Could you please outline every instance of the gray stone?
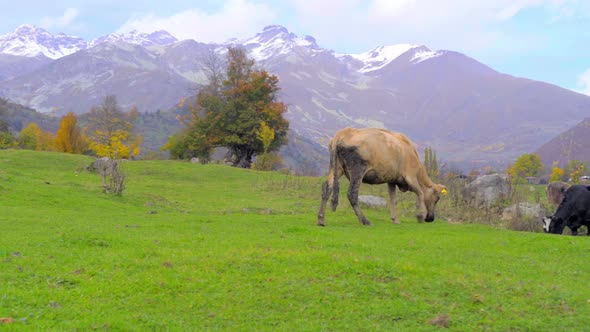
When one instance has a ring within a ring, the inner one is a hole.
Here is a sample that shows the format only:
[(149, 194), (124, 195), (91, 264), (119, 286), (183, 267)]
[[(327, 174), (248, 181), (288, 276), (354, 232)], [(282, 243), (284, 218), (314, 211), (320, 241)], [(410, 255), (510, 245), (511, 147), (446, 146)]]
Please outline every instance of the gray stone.
[(502, 217), (503, 220), (509, 220), (525, 218), (526, 219), (541, 220), (545, 215), (545, 209), (539, 204), (523, 202), (524, 203), (519, 203), (506, 208), (503, 210)]
[(194, 157), (190, 159), (190, 162), (194, 164), (200, 163), (200, 162), (199, 158), (195, 157)]
[(85, 168), (89, 171), (96, 172), (103, 172), (108, 169), (111, 163), (110, 164), (111, 159), (107, 157), (103, 157), (97, 159)]
[(358, 197), (359, 203), (369, 207), (383, 208), (387, 206), (387, 203), (385, 199), (381, 197), (369, 195), (359, 195)]
[(463, 199), (471, 206), (479, 208), (490, 208), (497, 200), (507, 199), (510, 195), (510, 184), (509, 177), (504, 174), (500, 174), (499, 173), (481, 176), (465, 186), (463, 190)]

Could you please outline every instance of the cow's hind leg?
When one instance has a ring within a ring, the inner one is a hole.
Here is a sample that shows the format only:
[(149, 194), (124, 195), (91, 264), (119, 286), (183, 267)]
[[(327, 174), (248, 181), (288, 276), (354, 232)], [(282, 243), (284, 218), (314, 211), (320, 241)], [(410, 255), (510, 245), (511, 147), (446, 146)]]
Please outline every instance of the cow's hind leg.
[(396, 200), (397, 202), (396, 195), (396, 184), (394, 183), (389, 183), (388, 185), (388, 189), (390, 201), (390, 212), (391, 220), (394, 224), (398, 224), (400, 223), (397, 217), (396, 206)]
[(369, 220), (365, 217), (361, 210), (358, 202), (358, 198), (360, 186), (362, 181), (362, 176), (365, 174), (354, 174), (356, 175), (351, 174), (350, 179), (350, 184), (348, 192), (348, 198), (351, 205), (360, 223), (364, 225), (370, 226), (371, 224)]

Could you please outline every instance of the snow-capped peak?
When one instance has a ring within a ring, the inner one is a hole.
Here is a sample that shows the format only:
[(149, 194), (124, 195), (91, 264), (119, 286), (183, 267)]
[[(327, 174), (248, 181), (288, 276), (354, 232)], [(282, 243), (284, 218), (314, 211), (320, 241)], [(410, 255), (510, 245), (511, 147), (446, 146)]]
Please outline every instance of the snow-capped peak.
[(319, 48), (314, 38), (310, 36), (306, 36), (302, 38), (293, 33), (290, 33), (285, 27), (278, 25), (271, 25), (264, 28), (262, 32), (258, 33), (253, 37), (241, 40), (232, 40), (227, 43), (233, 45), (235, 44), (244, 46), (250, 53), (253, 58), (258, 61), (262, 61), (274, 56), (287, 54), (297, 46), (314, 50)]
[(398, 45), (380, 46), (367, 52), (356, 54), (337, 54), (337, 57), (343, 58), (349, 56), (362, 62), (365, 65), (358, 71), (363, 72), (371, 72), (382, 68), (397, 58), (402, 54), (418, 46), (414, 45), (408, 44), (396, 44)]
[(89, 46), (92, 47), (105, 42), (116, 42), (121, 41), (133, 44), (137, 44), (143, 46), (161, 45), (165, 45), (172, 44), (178, 41), (174, 36), (165, 31), (161, 30), (150, 33), (146, 33), (135, 30), (125, 33), (112, 33), (98, 38), (92, 41)]
[(62, 33), (54, 35), (43, 29), (32, 25), (21, 25), (13, 32), (0, 36), (0, 53), (22, 56), (33, 57), (40, 55), (55, 59), (71, 54), (87, 47), (86, 43), (83, 39), (78, 37), (68, 36)]
[(414, 55), (410, 61), (411, 63), (416, 64), (429, 59), (437, 57), (444, 54), (446, 52), (444, 51), (432, 51), (426, 48), (427, 47), (423, 47), (421, 48), (416, 50), (414, 54)]

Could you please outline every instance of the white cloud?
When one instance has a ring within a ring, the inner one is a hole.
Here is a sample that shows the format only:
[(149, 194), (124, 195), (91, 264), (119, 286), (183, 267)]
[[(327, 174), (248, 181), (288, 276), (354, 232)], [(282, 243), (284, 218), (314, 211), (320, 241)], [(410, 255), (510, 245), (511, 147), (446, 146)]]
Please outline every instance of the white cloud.
[(589, 69), (584, 72), (578, 76), (578, 88), (579, 86), (578, 92), (585, 94), (590, 96), (590, 69)]
[(55, 27), (60, 28), (66, 27), (72, 23), (79, 14), (79, 10), (75, 8), (67, 8), (61, 16), (57, 17), (49, 17), (47, 16), (42, 18), (39, 24), (39, 26), (46, 29), (50, 29)]
[(179, 39), (193, 39), (203, 42), (221, 42), (233, 37), (248, 37), (262, 30), (265, 25), (276, 24), (277, 13), (269, 6), (259, 3), (253, 3), (246, 0), (228, 0), (218, 12), (211, 13), (196, 9), (189, 9), (167, 17), (161, 17), (153, 14), (149, 14), (139, 18), (130, 19), (117, 31), (124, 32), (135, 29), (140, 31), (149, 32), (157, 30), (166, 30)]
[(358, 52), (383, 44), (401, 43), (424, 44), (432, 48), (452, 49), (471, 53), (480, 50), (498, 51), (494, 48), (504, 39), (509, 41), (508, 49), (523, 49), (525, 44), (534, 42), (530, 36), (507, 34), (506, 22), (528, 9), (540, 9), (548, 14), (547, 22), (554, 16), (578, 5), (578, 0), (451, 0), (444, 1), (436, 0), (379, 0), (359, 1), (347, 0), (343, 7), (335, 1), (327, 1), (332, 4), (329, 10), (330, 15), (326, 15), (327, 10), (310, 10), (309, 6), (318, 7), (317, 3), (325, 1), (314, 1), (290, 0), (299, 26), (316, 37), (320, 44), (330, 43), (336, 46), (338, 40), (342, 40), (349, 44), (363, 45), (364, 50), (353, 50)]

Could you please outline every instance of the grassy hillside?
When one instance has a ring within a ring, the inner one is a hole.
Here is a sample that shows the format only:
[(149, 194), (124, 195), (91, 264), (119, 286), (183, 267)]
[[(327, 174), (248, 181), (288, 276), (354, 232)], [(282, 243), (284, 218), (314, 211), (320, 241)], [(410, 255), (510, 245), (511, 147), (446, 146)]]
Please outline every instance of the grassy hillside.
[(0, 323), (0, 330), (263, 330), (403, 331), (434, 330), (444, 327), (454, 331), (484, 330), (515, 331), (585, 330), (590, 312), (590, 296), (585, 284), (590, 274), (590, 238), (505, 231), (487, 226), (452, 224), (439, 220), (427, 225), (405, 218), (400, 226), (390, 224), (387, 210), (365, 209), (375, 227), (361, 227), (344, 199), (338, 211), (327, 213), (327, 228), (315, 227), (321, 180), (236, 169), (219, 165), (200, 165), (171, 161), (129, 161), (123, 166), (128, 175), (127, 190), (121, 198), (101, 194), (99, 176), (82, 170), (91, 158), (53, 153), (0, 150), (0, 316), (6, 323)]

